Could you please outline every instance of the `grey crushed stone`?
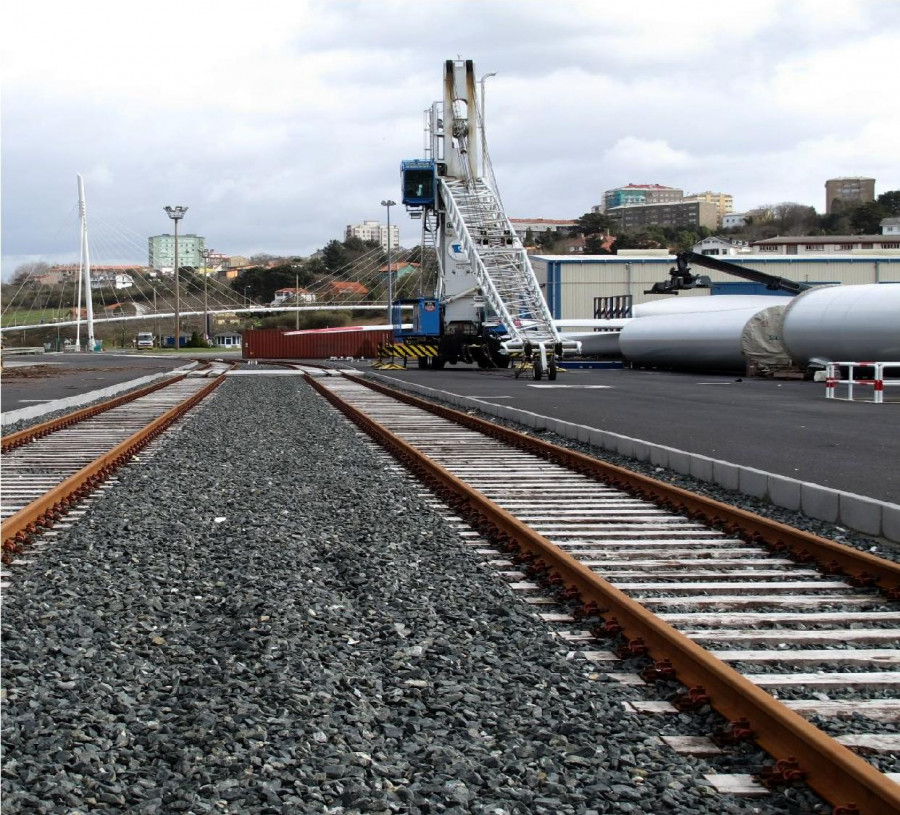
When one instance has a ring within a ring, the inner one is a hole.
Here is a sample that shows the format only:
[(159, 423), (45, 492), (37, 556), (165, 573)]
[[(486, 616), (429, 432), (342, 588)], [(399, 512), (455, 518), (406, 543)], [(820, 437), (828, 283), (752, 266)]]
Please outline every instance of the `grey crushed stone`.
[(385, 463), (361, 443), (354, 429), (297, 378), (244, 377), (229, 380), (148, 458), (119, 472), (120, 483), (29, 566), (19, 567), (3, 601), (3, 813), (133, 812), (334, 813), (796, 813), (828, 810), (804, 789), (774, 794), (764, 802), (719, 797), (701, 779), (716, 763), (680, 757), (659, 743), (654, 719), (623, 714), (622, 702), (634, 691), (585, 678), (586, 666), (565, 659), (566, 649), (463, 544), (448, 522), (427, 509), (416, 485), (385, 471)]

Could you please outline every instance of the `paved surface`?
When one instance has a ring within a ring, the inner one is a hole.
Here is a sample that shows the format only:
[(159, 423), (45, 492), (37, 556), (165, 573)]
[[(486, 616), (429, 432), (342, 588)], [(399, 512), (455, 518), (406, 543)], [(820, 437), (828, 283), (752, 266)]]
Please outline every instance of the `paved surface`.
[[(411, 369), (380, 372), (384, 378), (407, 381), (596, 428), (883, 501), (900, 503), (900, 403), (875, 404), (825, 399), (824, 383), (749, 379), (738, 377), (613, 369), (563, 371), (556, 382), (515, 379), (511, 371), (486, 371), (460, 364), (441, 371)], [(78, 354), (48, 354), (33, 358), (4, 360), (2, 412), (96, 390), (185, 365), (191, 357), (104, 353), (100, 355)], [(21, 379), (5, 375), (19, 365), (31, 365), (34, 376)], [(369, 363), (355, 363), (360, 370), (371, 370)]]
[(3, 360), (2, 389), (0, 393), (0, 411), (5, 412), (42, 404), (106, 388), (143, 377), (172, 370), (191, 362), (190, 357), (182, 355), (118, 354), (104, 352), (100, 354), (74, 353), (50, 353), (32, 356), (7, 356)]
[(900, 403), (880, 404), (826, 400), (824, 383), (749, 379), (743, 377), (625, 370), (571, 370), (560, 374), (556, 382), (515, 379), (509, 371), (484, 371), (459, 365), (439, 372), (415, 369), (382, 372), (383, 377), (416, 382), (496, 404), (513, 407), (836, 489), (900, 504)]

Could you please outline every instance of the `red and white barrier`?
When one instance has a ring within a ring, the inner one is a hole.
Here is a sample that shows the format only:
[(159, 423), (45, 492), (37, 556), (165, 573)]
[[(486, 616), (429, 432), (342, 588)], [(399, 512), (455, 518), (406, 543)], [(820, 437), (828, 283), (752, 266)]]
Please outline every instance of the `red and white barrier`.
[[(900, 386), (900, 362), (873, 362), (859, 361), (853, 362), (842, 361), (828, 363), (826, 367), (826, 399), (841, 399), (836, 394), (836, 385), (847, 385), (847, 396), (842, 398), (847, 401), (854, 401), (854, 386), (859, 385), (873, 388), (873, 397), (870, 401), (877, 403), (883, 403), (885, 386)], [(873, 371), (871, 378), (860, 378), (856, 377), (856, 371), (860, 368)], [(888, 378), (884, 375), (886, 369), (894, 373), (893, 378)], [(847, 370), (846, 378), (842, 378), (842, 368)]]

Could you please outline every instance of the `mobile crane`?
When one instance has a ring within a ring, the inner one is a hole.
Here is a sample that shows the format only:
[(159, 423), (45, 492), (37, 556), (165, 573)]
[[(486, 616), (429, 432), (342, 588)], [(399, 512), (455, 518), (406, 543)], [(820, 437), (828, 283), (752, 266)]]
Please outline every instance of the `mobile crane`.
[[(516, 359), (515, 377), (530, 369), (535, 380), (556, 378), (559, 358), (580, 353), (580, 343), (559, 336), (521, 239), (517, 236), (503, 208), (486, 151), (481, 163), (483, 170), (479, 175), (480, 145), (484, 145), (483, 123), (479, 122), (474, 63), (470, 60), (445, 61), (443, 102), (435, 102), (425, 113), (425, 158), (401, 162), (402, 201), (412, 217), (423, 219), (423, 230), (438, 258), (438, 279), (433, 296), (394, 301), (391, 306), (394, 343), (418, 358), (420, 367), (441, 369), (448, 363), (473, 362), (484, 368), (508, 368)], [(403, 329), (399, 311), (413, 307), (412, 328)]]

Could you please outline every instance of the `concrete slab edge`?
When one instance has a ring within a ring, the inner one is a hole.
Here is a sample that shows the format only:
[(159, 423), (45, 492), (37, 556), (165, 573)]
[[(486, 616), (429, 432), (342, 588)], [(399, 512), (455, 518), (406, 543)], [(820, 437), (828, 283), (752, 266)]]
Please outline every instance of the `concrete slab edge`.
[(29, 420), (53, 412), (69, 409), (74, 409), (102, 399), (113, 397), (123, 392), (148, 385), (161, 379), (174, 376), (192, 370), (199, 363), (192, 363), (173, 370), (151, 375), (83, 394), (7, 412), (0, 414), (0, 427), (20, 421)]
[(621, 455), (646, 462), (769, 502), (777, 506), (802, 513), (818, 520), (834, 523), (864, 534), (900, 543), (900, 505), (881, 501), (784, 476), (597, 429), (537, 414), (506, 405), (497, 405), (477, 399), (405, 381), (394, 380), (382, 375), (375, 375), (400, 387), (440, 401), (448, 401), (457, 408), (478, 410), (493, 416), (510, 420), (536, 430), (549, 430), (574, 441), (585, 442)]

